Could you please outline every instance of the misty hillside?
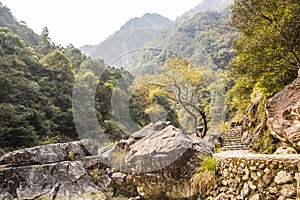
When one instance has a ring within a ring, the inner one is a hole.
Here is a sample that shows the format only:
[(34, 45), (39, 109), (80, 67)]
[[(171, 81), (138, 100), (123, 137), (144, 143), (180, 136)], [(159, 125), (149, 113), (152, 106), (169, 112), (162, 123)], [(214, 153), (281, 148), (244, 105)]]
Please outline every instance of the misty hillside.
[(32, 29), (28, 28), (25, 22), (18, 22), (14, 16), (12, 14), (9, 8), (5, 6), (0, 2), (0, 27), (6, 27), (10, 29), (16, 34), (20, 35), (25, 42), (27, 44), (32, 46), (33, 45), (37, 45), (38, 43), (38, 35), (34, 33)]
[(185, 13), (182, 17), (190, 17), (200, 12), (207, 11), (220, 11), (222, 8), (227, 7), (234, 1), (230, 0), (202, 0), (196, 7)]
[(216, 69), (223, 69), (234, 56), (232, 49), (232, 41), (239, 36), (237, 32), (232, 30), (226, 23), (230, 17), (230, 12), (229, 8), (219, 12), (213, 11), (201, 12), (189, 18), (183, 17), (178, 19), (176, 23), (172, 24), (168, 29), (164, 29), (158, 32), (156, 36), (149, 42), (145, 46), (131, 62), (127, 69), (135, 75), (154, 74), (156, 70), (166, 62), (169, 57), (176, 56), (188, 57), (191, 59), (198, 65), (205, 66)]
[(123, 67), (128, 64), (129, 56), (121, 56), (129, 51), (131, 51), (143, 47), (146, 42), (150, 41), (159, 30), (163, 27), (171, 23), (170, 20), (158, 14), (151, 14), (147, 13), (140, 18), (137, 17), (129, 20), (126, 24), (121, 27), (120, 30), (115, 33), (104, 41), (97, 45), (87, 45), (80, 48), (85, 54), (93, 58), (98, 58), (103, 59), (107, 64), (111, 64), (117, 67)]

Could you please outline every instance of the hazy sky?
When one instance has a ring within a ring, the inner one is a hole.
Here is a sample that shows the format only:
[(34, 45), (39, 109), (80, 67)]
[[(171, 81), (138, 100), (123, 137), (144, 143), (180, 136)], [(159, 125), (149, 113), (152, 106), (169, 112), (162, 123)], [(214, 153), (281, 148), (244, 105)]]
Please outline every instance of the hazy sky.
[(174, 20), (185, 12), (196, 6), (202, 0), (106, 0), (108, 1), (100, 0), (0, 0), (5, 5), (10, 8), (13, 14), (17, 19), (19, 21), (25, 21), (29, 27), (33, 29), (36, 33), (40, 34), (43, 27), (48, 27), (50, 33), (50, 37), (56, 44), (67, 45), (71, 43), (77, 47), (79, 47), (85, 44), (97, 44), (116, 31), (128, 20), (135, 17), (140, 17), (146, 13), (157, 13)]

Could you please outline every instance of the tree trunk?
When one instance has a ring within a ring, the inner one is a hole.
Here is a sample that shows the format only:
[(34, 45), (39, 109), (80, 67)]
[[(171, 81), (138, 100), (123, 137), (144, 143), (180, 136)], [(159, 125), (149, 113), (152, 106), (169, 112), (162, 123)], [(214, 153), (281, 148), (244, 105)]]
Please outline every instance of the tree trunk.
[[(204, 111), (202, 112), (203, 111), (199, 111), (200, 114), (203, 120), (204, 126), (204, 128), (203, 129), (200, 137), (203, 138), (206, 136), (207, 130), (208, 129), (206, 116)], [(199, 136), (198, 133), (197, 136)]]

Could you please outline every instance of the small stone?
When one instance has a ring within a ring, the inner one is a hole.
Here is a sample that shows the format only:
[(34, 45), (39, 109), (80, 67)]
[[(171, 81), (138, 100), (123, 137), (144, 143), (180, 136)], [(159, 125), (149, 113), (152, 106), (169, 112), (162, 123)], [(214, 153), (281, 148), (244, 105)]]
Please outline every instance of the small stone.
[(280, 163), (278, 166), (279, 169), (282, 169), (283, 167), (282, 163), (281, 165)]
[(300, 173), (296, 173), (295, 175), (295, 179), (299, 181), (300, 181)]
[(222, 175), (223, 173), (223, 177), (227, 178), (228, 176), (229, 178), (230, 172), (228, 169), (224, 169)]
[(248, 183), (250, 189), (252, 190), (256, 190), (257, 188), (250, 180)]
[(243, 169), (240, 167), (239, 166), (237, 173), (239, 174), (243, 174)]
[(245, 181), (249, 179), (249, 174), (245, 174), (242, 178), (243, 181)]
[(250, 192), (248, 183), (244, 183), (243, 189), (241, 190), (241, 194), (243, 198), (244, 200), (245, 198), (249, 193)]
[(271, 172), (271, 170), (267, 168), (265, 168), (264, 171), (266, 174), (270, 174)]
[(253, 196), (248, 199), (250, 200), (260, 200), (260, 196), (261, 198), (260, 194), (257, 194), (253, 195)]
[(238, 176), (236, 176), (235, 179), (236, 182), (239, 183), (241, 182), (241, 178)]
[(274, 154), (297, 154), (297, 152), (294, 148), (290, 147), (281, 147), (277, 149)]
[(269, 185), (270, 181), (271, 181), (269, 176), (266, 174), (263, 176), (263, 182), (267, 185)]
[(291, 174), (285, 171), (279, 171), (275, 177), (274, 181), (276, 182), (274, 183), (281, 184), (286, 183), (292, 181), (292, 177)]
[(289, 184), (291, 185), (284, 185), (281, 190), (280, 192), (282, 196), (283, 195), (285, 197), (291, 197), (296, 194), (296, 189), (293, 184)]
[(242, 162), (240, 165), (243, 169), (245, 167), (245, 163)]
[(260, 177), (258, 178), (262, 177), (261, 171), (260, 173), (258, 170), (257, 175), (257, 177)]
[(243, 170), (244, 172), (244, 173), (249, 175), (249, 173), (250, 173), (248, 168), (247, 167)]
[(261, 170), (263, 170), (265, 168), (265, 164), (263, 163), (261, 164), (260, 164), (258, 168)]
[(264, 191), (264, 187), (265, 185), (263, 183), (259, 182), (257, 187), (258, 187), (259, 192), (260, 191)]
[(227, 186), (228, 184), (226, 180), (222, 180), (221, 184), (222, 182), (222, 185)]
[(231, 187), (228, 189), (229, 193), (233, 193), (236, 189)]
[(230, 177), (233, 178), (235, 177), (234, 173), (230, 173)]
[(283, 196), (281, 196), (277, 199), (280, 200), (285, 200), (287, 199)]
[(252, 171), (256, 171), (257, 169), (257, 167), (255, 166), (251, 166), (249, 169)]
[(232, 171), (235, 175), (237, 173), (237, 169), (233, 168), (235, 169), (232, 169)]
[(269, 187), (269, 192), (272, 194), (276, 194), (278, 191), (276, 187)]
[(259, 180), (258, 179), (257, 175), (255, 174), (257, 173), (251, 173), (251, 179), (255, 181)]

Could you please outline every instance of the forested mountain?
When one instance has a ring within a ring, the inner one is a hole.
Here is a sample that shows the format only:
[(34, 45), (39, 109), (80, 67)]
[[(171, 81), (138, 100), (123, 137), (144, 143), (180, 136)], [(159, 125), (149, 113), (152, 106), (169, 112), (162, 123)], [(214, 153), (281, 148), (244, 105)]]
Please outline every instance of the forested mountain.
[[(33, 146), (41, 144), (70, 141), (79, 139), (81, 137), (75, 128), (72, 104), (73, 87), (77, 79), (83, 80), (87, 84), (94, 80), (98, 83), (97, 89), (94, 96), (96, 99), (96, 109), (97, 119), (109, 139), (114, 140), (124, 137), (125, 133), (119, 129), (113, 118), (110, 102), (112, 93), (116, 84), (121, 77), (128, 72), (126, 71), (105, 66), (103, 60), (94, 60), (87, 57), (72, 45), (66, 47), (56, 46), (48, 36), (49, 32), (45, 27), (41, 35), (35, 34), (32, 30), (16, 21), (15, 17), (10, 13), (9, 9), (1, 5), (1, 15), (0, 19), (3, 23), (0, 28), (0, 113), (0, 153), (20, 148)], [(101, 71), (102, 76), (96, 76), (98, 71)], [(81, 74), (76, 74), (80, 68)], [(95, 133), (95, 136), (100, 133)]]
[(152, 74), (161, 66), (165, 63), (168, 57), (176, 55), (176, 56), (187, 57), (194, 61), (196, 65), (203, 66), (209, 66), (211, 68), (215, 68), (224, 69), (234, 54), (232, 49), (233, 41), (239, 34), (231, 28), (228, 24), (230, 17), (230, 9), (228, 8), (219, 12), (215, 11), (211, 11), (201, 12), (189, 18), (184, 17), (177, 20), (177, 22), (158, 32), (154, 38), (149, 42), (145, 44), (144, 49), (139, 52), (135, 59), (134, 58), (127, 69), (135, 75)]
[[(129, 21), (116, 33), (97, 46), (86, 46), (82, 48), (87, 54), (99, 59), (88, 57), (72, 45), (65, 47), (55, 45), (49, 37), (49, 30), (45, 27), (40, 35), (36, 34), (22, 22), (17, 22), (7, 7), (0, 4), (0, 115), (0, 151), (8, 151), (19, 148), (54, 142), (75, 140), (80, 138), (75, 122), (81, 122), (86, 125), (85, 133), (88, 137), (97, 138), (97, 134), (90, 125), (87, 112), (95, 110), (95, 117), (109, 140), (116, 140), (127, 137), (133, 122), (139, 129), (154, 120), (160, 119), (172, 121), (175, 126), (185, 125), (189, 126), (208, 125), (198, 121), (202, 117), (211, 127), (222, 124), (222, 120), (236, 119), (241, 120), (246, 109), (251, 102), (251, 98), (258, 96), (263, 100), (256, 107), (252, 105), (253, 113), (261, 117), (251, 124), (251, 128), (258, 131), (258, 135), (266, 130), (265, 121), (264, 105), (267, 100), (296, 77), (299, 66), (299, 2), (295, 0), (272, 2), (251, 0), (251, 5), (244, 0), (236, 1), (232, 8), (221, 6), (228, 3), (226, 0), (220, 2), (214, 0), (207, 11), (208, 1), (204, 1), (195, 8), (173, 22), (157, 14), (146, 14), (141, 18), (136, 18)], [(95, 101), (82, 101), (91, 107), (77, 107), (80, 111), (74, 115), (74, 96), (85, 98), (90, 95)], [(115, 68), (110, 66), (124, 67), (124, 69)], [(79, 90), (74, 91), (74, 86), (78, 86)], [(261, 135), (269, 137), (270, 133)], [(119, 119), (125, 123), (121, 125)], [(120, 115), (116, 116), (117, 111)]]
[(128, 61), (132, 55), (128, 56), (129, 54), (126, 55), (127, 52), (133, 51), (142, 47), (146, 42), (150, 41), (153, 37), (160, 29), (166, 25), (171, 23), (170, 20), (158, 14), (152, 14), (146, 13), (141, 18), (137, 17), (130, 20), (124, 25), (118, 31), (108, 38), (99, 44), (94, 46), (92, 45), (87, 45), (80, 48), (85, 54), (93, 58), (97, 58), (102, 59), (108, 64), (110, 64), (119, 68), (122, 67), (126, 68), (126, 65), (128, 65)]

